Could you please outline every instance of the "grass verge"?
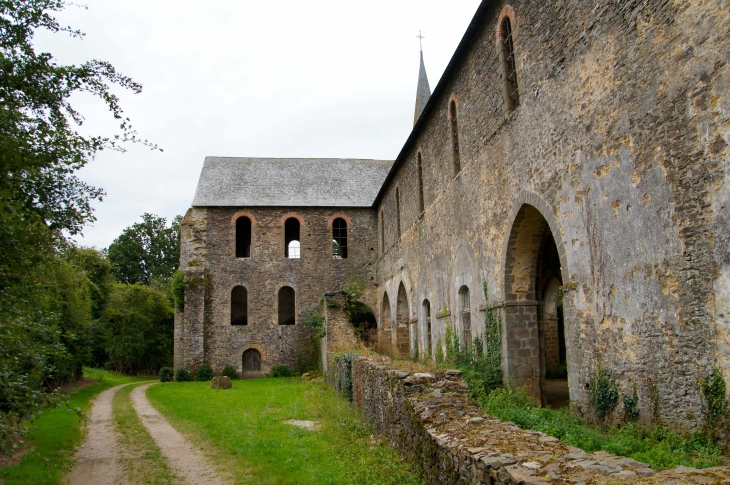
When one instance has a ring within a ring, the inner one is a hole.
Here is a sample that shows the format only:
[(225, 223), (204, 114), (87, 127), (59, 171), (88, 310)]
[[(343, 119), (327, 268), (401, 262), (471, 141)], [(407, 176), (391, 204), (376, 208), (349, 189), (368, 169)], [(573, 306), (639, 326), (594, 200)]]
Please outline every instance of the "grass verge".
[(698, 468), (704, 468), (728, 463), (728, 459), (700, 430), (686, 438), (662, 426), (658, 426), (652, 429), (642, 429), (630, 423), (618, 428), (603, 430), (590, 426), (566, 409), (556, 410), (534, 407), (526, 395), (509, 389), (498, 388), (478, 399), (485, 412), (504, 421), (511, 421), (523, 428), (544, 432), (559, 439), (566, 444), (580, 448), (588, 452), (603, 450), (617, 455), (626, 456), (650, 464), (652, 468), (659, 469), (681, 465)]
[(186, 481), (179, 477), (170, 469), (167, 458), (163, 455), (151, 436), (144, 427), (132, 405), (130, 395), (136, 385), (131, 385), (118, 390), (112, 402), (114, 422), (119, 433), (120, 446), (124, 451), (122, 462), (130, 483), (157, 485), (183, 483)]
[[(91, 405), (90, 401), (103, 390), (120, 384), (148, 379), (150, 378), (131, 377), (97, 369), (85, 368), (84, 373), (87, 378), (94, 379), (97, 383), (93, 385), (70, 390), (67, 405), (46, 410), (31, 424), (25, 444), (30, 450), (24, 455), (18, 464), (0, 468), (0, 478), (4, 485), (51, 485), (60, 484), (69, 470), (75, 450), (83, 438), (82, 422)], [(81, 412), (74, 412), (78, 408)]]
[[(369, 485), (422, 484), (413, 468), (402, 460), (393, 449), (378, 442), (372, 435), (372, 431), (348, 404), (322, 382), (305, 382), (298, 378), (236, 380), (231, 390), (212, 390), (207, 383), (166, 383), (151, 387), (147, 393), (149, 399), (179, 429), (193, 435), (195, 441), (210, 444), (209, 454), (234, 477), (236, 484), (348, 484)], [(311, 420), (319, 424), (319, 431), (309, 431), (283, 422), (290, 419)]]

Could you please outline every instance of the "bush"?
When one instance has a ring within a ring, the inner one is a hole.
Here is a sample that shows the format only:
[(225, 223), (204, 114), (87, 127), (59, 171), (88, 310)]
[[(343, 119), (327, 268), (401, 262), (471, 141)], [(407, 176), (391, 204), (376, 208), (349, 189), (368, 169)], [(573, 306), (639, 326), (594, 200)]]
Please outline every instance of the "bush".
[(175, 381), (178, 382), (188, 382), (192, 381), (192, 377), (190, 373), (185, 369), (183, 368), (179, 368), (175, 373)]
[(286, 365), (274, 365), (271, 372), (269, 377), (290, 377), (294, 375), (294, 373), (290, 371)]
[(169, 367), (162, 367), (159, 372), (160, 382), (168, 382), (172, 381), (174, 376), (173, 369)]
[(223, 370), (221, 374), (223, 376), (229, 377), (232, 380), (238, 379), (238, 375), (234, 367), (230, 366), (231, 365), (226, 365)]
[(195, 381), (210, 381), (215, 375), (215, 374), (211, 366), (207, 364), (202, 364), (197, 370), (195, 376)]

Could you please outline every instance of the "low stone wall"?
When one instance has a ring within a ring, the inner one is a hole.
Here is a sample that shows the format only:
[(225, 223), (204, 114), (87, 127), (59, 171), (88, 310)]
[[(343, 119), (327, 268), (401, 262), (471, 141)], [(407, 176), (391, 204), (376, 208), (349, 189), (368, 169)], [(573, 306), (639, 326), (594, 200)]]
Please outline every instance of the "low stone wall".
[(601, 451), (589, 454), (579, 449), (565, 445), (555, 438), (539, 432), (526, 430), (487, 416), (469, 396), (469, 392), (460, 372), (455, 370), (423, 373), (398, 370), (388, 358), (338, 355), (329, 363), (328, 381), (339, 393), (352, 400), (367, 421), (411, 462), (415, 464), (427, 482), (433, 484), (599, 484), (730, 484), (730, 469), (722, 467), (699, 470), (681, 467), (655, 472), (648, 465), (629, 458), (616, 456)]

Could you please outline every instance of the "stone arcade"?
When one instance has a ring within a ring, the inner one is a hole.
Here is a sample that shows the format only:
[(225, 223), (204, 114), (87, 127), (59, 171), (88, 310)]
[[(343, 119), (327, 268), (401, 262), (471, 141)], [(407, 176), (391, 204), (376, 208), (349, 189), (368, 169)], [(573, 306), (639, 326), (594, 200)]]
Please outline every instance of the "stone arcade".
[(365, 299), (377, 318), (380, 343), (400, 352), (433, 356), (450, 324), (466, 342), (483, 332), (485, 309), (494, 307), (501, 314), (503, 327), (502, 363), (505, 379), (528, 390), (537, 402), (548, 404), (552, 392), (544, 377), (552, 368), (567, 365), (570, 401), (581, 410), (589, 401), (588, 381), (598, 364), (616, 379), (623, 395), (637, 387), (642, 415), (647, 420), (657, 398), (661, 416), (683, 428), (696, 425), (703, 409), (697, 381), (716, 363), (730, 382), (730, 190), (727, 184), (730, 167), (730, 11), (726, 0), (666, 0), (594, 2), (483, 1), (478, 9), (432, 96), (421, 65), (413, 130), (395, 161), (220, 158), (206, 158), (193, 204), (183, 220), (181, 266), (188, 282), (184, 310), (176, 313), (175, 366), (193, 369), (204, 362), (219, 370), (228, 363), (244, 373), (264, 372), (279, 362), (292, 366), (307, 353), (310, 330), (301, 325), (301, 314), (326, 291), (341, 289), (347, 268), (363, 268), (372, 286)]

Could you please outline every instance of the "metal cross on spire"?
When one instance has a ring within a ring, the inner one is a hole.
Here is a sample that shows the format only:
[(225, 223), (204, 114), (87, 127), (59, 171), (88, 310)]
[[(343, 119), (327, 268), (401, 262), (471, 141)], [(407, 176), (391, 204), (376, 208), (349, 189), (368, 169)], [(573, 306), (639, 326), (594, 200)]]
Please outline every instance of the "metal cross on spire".
[(421, 30), (419, 30), (419, 35), (415, 37), (419, 38), (419, 43), (420, 49), (422, 52), (422, 39), (425, 38), (425, 37), (421, 35)]

